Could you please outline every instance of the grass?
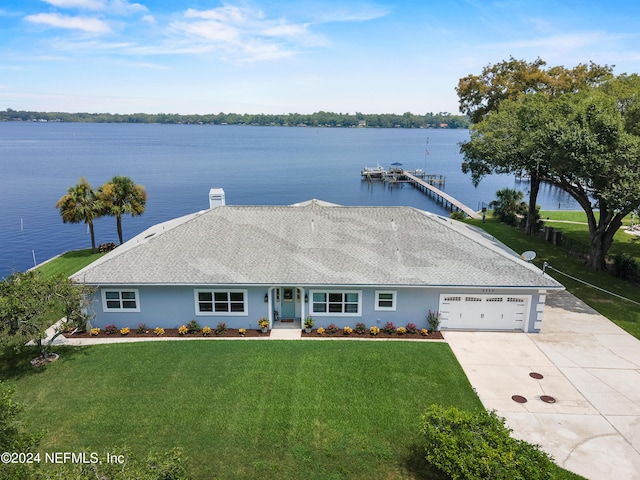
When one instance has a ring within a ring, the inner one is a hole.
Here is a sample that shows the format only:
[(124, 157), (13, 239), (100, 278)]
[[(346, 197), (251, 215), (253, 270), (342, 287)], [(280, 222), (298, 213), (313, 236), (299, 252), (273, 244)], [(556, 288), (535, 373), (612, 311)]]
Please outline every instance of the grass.
[(61, 274), (68, 277), (91, 263), (97, 259), (104, 255), (104, 253), (92, 253), (90, 248), (85, 250), (76, 250), (67, 252), (51, 261), (44, 264), (36, 269), (41, 272), (42, 272), (43, 276), (52, 277)]
[[(165, 451), (177, 446), (185, 449), (193, 478), (423, 479), (431, 478), (419, 449), (419, 415), (432, 403), (472, 410), (483, 408), (448, 345), (432, 342), (314, 341), (171, 341), (58, 349), (61, 359), (41, 370), (1, 363), (0, 378), (16, 383), (16, 400), (27, 404), (27, 420), (33, 425), (46, 425), (47, 432), (39, 451), (117, 451), (125, 445), (134, 457), (145, 458), (150, 451)], [(558, 468), (558, 478), (575, 479), (582, 478)]]
[[(423, 460), (418, 431), (420, 414), (431, 403), (468, 409), (483, 408), (447, 344), (439, 343), (395, 342), (287, 342), (267, 341), (169, 342), (105, 345), (81, 348), (57, 347), (61, 359), (43, 369), (33, 370), (24, 355), (0, 361), (0, 379), (16, 384), (17, 400), (27, 405), (27, 423), (48, 429), (39, 451), (83, 451), (114, 452), (125, 448), (141, 460), (151, 451), (167, 451), (176, 446), (183, 448), (189, 459), (189, 469), (194, 478), (308, 478), (435, 479)], [(86, 250), (68, 253), (42, 267), (45, 275), (72, 274), (99, 257)], [(583, 478), (558, 467), (556, 478), (574, 480)]]
[[(541, 218), (544, 220), (550, 219), (547, 224), (557, 230), (561, 230), (565, 235), (586, 245), (590, 245), (590, 239), (585, 211), (541, 211)], [(619, 229), (614, 236), (614, 241), (608, 255), (613, 256), (625, 252), (635, 258), (640, 262), (640, 236), (631, 235)], [(623, 224), (627, 226), (631, 225), (631, 217), (630, 215), (624, 219)], [(580, 223), (563, 223), (565, 222), (582, 222)], [(638, 223), (637, 217), (635, 222)]]
[[(538, 257), (532, 262), (542, 269), (544, 260), (555, 269), (612, 292), (640, 303), (640, 288), (629, 281), (621, 280), (605, 272), (597, 272), (585, 267), (583, 261), (573, 257), (563, 250), (537, 237), (526, 237), (521, 231), (499, 223), (496, 219), (488, 218), (486, 223), (470, 219), (468, 222), (483, 229), (519, 253), (529, 250), (535, 251)], [(571, 279), (553, 270), (547, 270), (548, 274), (563, 284), (566, 289), (635, 337), (640, 339), (640, 309), (637, 304), (625, 301)], [(640, 260), (640, 239), (619, 230), (614, 238), (614, 244), (611, 249), (612, 254), (625, 251)], [(552, 225), (567, 233), (571, 231), (570, 236), (577, 239), (573, 233), (580, 232), (584, 236), (586, 228), (586, 242), (589, 243), (587, 225), (558, 223)], [(548, 216), (552, 218), (575, 221), (579, 212), (569, 215), (565, 212), (560, 212), (561, 219), (553, 212), (543, 212), (542, 219)]]

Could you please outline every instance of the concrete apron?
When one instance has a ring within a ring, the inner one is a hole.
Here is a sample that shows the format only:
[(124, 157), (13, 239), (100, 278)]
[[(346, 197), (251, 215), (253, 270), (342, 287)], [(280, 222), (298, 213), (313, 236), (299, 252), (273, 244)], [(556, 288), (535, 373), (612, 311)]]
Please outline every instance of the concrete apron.
[[(563, 467), (590, 479), (614, 478), (620, 480), (640, 479), (640, 342), (573, 296), (565, 292), (548, 296), (541, 334), (490, 332), (444, 332), (445, 337), (485, 407), (505, 418), (515, 437), (540, 445)], [(518, 403), (512, 399), (515, 394), (526, 398), (527, 403)], [(547, 403), (540, 399), (544, 396), (552, 397), (555, 403)], [(531, 372), (542, 374), (542, 380), (529, 376)]]

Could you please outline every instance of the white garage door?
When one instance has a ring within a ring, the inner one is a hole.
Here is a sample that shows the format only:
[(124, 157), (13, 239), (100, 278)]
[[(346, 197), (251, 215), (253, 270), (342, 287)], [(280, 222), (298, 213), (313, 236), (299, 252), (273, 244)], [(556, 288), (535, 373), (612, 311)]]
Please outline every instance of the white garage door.
[(442, 294), (440, 298), (441, 328), (448, 329), (495, 330), (525, 330), (526, 326), (528, 307), (531, 297), (526, 295), (488, 295), (464, 294), (446, 295)]

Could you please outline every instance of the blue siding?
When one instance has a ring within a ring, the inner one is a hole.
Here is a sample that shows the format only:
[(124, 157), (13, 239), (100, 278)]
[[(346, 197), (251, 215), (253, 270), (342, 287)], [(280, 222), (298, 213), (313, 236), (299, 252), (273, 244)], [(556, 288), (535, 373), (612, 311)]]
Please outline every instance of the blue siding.
[[(176, 328), (194, 319), (202, 326), (209, 326), (213, 329), (218, 323), (225, 322), (228, 328), (257, 328), (257, 320), (261, 317), (269, 317), (269, 305), (263, 301), (268, 287), (228, 287), (229, 290), (243, 289), (247, 291), (247, 311), (245, 315), (196, 315), (194, 290), (199, 289), (213, 288), (205, 286), (139, 286), (134, 288), (138, 291), (139, 312), (103, 312), (101, 291), (97, 291), (92, 305), (95, 317), (91, 322), (93, 326), (103, 328), (108, 324), (114, 324), (118, 328), (129, 327), (133, 329), (140, 323), (146, 324), (147, 328)], [(355, 327), (355, 323), (364, 323), (366, 327), (377, 326), (381, 328), (388, 322), (393, 322), (397, 328), (413, 322), (420, 329), (428, 327), (426, 316), (428, 310), (438, 311), (440, 293), (460, 293), (461, 289), (433, 288), (329, 288), (323, 287), (316, 290), (341, 292), (347, 290), (361, 292), (361, 313), (356, 316), (333, 316), (310, 313), (312, 306), (312, 298), (305, 306), (305, 316), (311, 315), (314, 319), (315, 328), (328, 326), (334, 324), (341, 328), (348, 326)], [(538, 331), (533, 327), (537, 317), (538, 290), (527, 291), (506, 289), (494, 292), (498, 294), (524, 294), (532, 296), (529, 307), (528, 332)], [(380, 311), (375, 309), (376, 297), (375, 290), (396, 291), (396, 311)], [(481, 289), (465, 289), (464, 293), (480, 293)], [(109, 291), (120, 287), (104, 287)], [(305, 293), (315, 289), (306, 287)], [(131, 289), (123, 286), (124, 290)]]
[[(204, 287), (156, 286), (149, 287), (138, 286), (140, 312), (104, 312), (100, 292), (96, 292), (92, 306), (96, 317), (91, 322), (93, 326), (103, 328), (108, 324), (113, 324), (120, 328), (127, 327), (134, 328), (141, 323), (145, 323), (148, 328), (160, 327), (165, 328), (176, 328), (194, 319), (203, 327), (207, 325), (213, 328), (219, 323), (224, 322), (228, 328), (257, 328), (257, 320), (263, 316), (268, 316), (268, 304), (264, 302), (265, 288), (247, 288), (247, 310), (246, 315), (196, 315), (194, 291), (198, 288), (212, 288)], [(109, 287), (108, 291), (119, 287)]]

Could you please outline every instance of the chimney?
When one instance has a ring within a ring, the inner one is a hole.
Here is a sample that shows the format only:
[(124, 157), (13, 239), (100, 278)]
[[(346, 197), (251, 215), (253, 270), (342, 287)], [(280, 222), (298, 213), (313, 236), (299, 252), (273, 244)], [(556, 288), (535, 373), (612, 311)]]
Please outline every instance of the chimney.
[(209, 195), (209, 200), (210, 208), (212, 208), (225, 205), (225, 191), (221, 188), (211, 188)]

